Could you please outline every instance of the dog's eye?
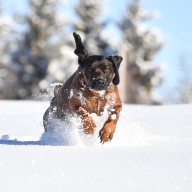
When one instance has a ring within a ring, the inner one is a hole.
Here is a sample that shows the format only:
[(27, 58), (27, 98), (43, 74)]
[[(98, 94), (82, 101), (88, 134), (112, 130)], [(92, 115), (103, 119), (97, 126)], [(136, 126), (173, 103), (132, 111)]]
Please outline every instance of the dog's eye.
[(110, 68), (109, 67), (105, 67), (103, 68), (104, 72), (109, 73), (110, 72)]

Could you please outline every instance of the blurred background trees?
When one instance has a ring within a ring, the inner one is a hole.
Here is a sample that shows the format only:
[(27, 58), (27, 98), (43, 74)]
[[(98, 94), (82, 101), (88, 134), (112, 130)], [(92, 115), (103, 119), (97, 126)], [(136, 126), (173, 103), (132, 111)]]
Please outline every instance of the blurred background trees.
[(83, 42), (88, 50), (90, 54), (100, 54), (107, 55), (115, 53), (115, 52), (112, 47), (112, 44), (110, 44), (109, 39), (106, 38), (104, 32), (104, 28), (106, 27), (107, 23), (102, 20), (102, 16), (104, 5), (103, 6), (104, 2), (103, 0), (80, 0), (78, 4), (76, 5), (75, 10), (78, 17), (78, 19), (74, 26), (73, 25), (74, 31), (76, 31), (83, 36), (84, 42)]
[[(22, 14), (14, 14), (10, 13), (8, 16), (3, 14), (3, 5), (1, 0), (0, 19), (0, 53), (1, 57), (0, 66), (0, 99), (28, 99), (37, 93), (43, 94), (47, 89), (51, 83), (58, 82), (62, 83), (77, 69), (77, 59), (74, 53), (74, 42), (72, 32), (75, 31), (81, 35), (85, 45), (91, 54), (102, 54), (106, 55), (117, 54), (123, 55), (124, 59), (121, 67), (123, 71), (121, 84), (125, 84), (124, 89), (120, 89), (125, 95), (123, 102), (138, 104), (157, 104), (161, 103), (155, 96), (155, 89), (162, 81), (163, 77), (160, 65), (155, 63), (154, 57), (163, 47), (165, 43), (165, 39), (161, 34), (158, 29), (147, 26), (147, 21), (156, 16), (156, 13), (152, 13), (145, 11), (140, 1), (134, 0), (129, 4), (126, 10), (118, 24), (114, 21), (110, 21), (117, 27), (121, 35), (121, 41), (116, 44), (110, 34), (106, 33), (105, 28), (110, 24), (108, 20), (104, 20), (103, 15), (105, 9), (103, 0), (78, 0), (74, 6), (72, 11), (73, 17), (66, 12), (67, 0), (26, 0), (28, 3), (28, 13)], [(183, 95), (187, 94), (183, 90)]]
[(154, 88), (160, 84), (162, 80), (161, 68), (154, 61), (154, 56), (163, 46), (165, 42), (163, 37), (157, 29), (148, 27), (144, 22), (148, 21), (150, 19), (155, 17), (156, 13), (150, 13), (145, 11), (140, 1), (136, 0), (129, 5), (123, 19), (119, 25), (121, 30), (123, 34), (123, 42), (126, 43), (127, 48), (126, 59), (127, 59), (126, 64), (127, 75), (126, 82), (126, 95), (125, 102), (129, 103), (150, 104), (158, 104), (159, 102), (154, 95)]
[(192, 67), (192, 58), (191, 54), (187, 53), (180, 55), (179, 62), (180, 76), (177, 87), (175, 89), (175, 99), (174, 97), (175, 102), (180, 103), (192, 103), (192, 77), (191, 73)]
[(18, 76), (15, 70), (16, 66), (14, 66), (11, 60), (11, 52), (14, 50), (16, 41), (16, 36), (17, 32), (14, 30), (13, 25), (13, 21), (11, 16), (5, 16), (3, 10), (1, 2), (0, 3), (0, 58), (1, 56), (0, 65), (0, 99), (8, 99), (6, 98), (12, 99), (16, 99), (15, 94), (11, 94), (17, 92), (17, 87), (16, 89), (15, 85), (20, 83), (18, 81)]
[(63, 44), (66, 44), (65, 38), (65, 26), (67, 22), (61, 8), (63, 6), (62, 1), (58, 0), (29, 0), (29, 8), (30, 12), (26, 15), (19, 15), (22, 21), (22, 23), (26, 24), (27, 28), (22, 34), (18, 43), (16, 51), (12, 53), (12, 61), (17, 67), (18, 80), (19, 82), (17, 90), (16, 97), (20, 99), (30, 97), (35, 91), (39, 91), (48, 87), (49, 83), (48, 82), (60, 81), (64, 80), (69, 72), (68, 67), (70, 63), (70, 54), (66, 57), (63, 63), (63, 55), (62, 48)]

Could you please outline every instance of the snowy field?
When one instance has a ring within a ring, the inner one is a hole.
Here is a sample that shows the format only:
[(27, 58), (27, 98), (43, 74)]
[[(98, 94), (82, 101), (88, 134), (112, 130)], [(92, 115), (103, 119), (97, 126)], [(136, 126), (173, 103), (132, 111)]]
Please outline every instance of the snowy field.
[[(124, 105), (115, 135), (112, 142), (102, 145), (99, 142), (97, 135), (95, 135), (91, 138), (85, 138), (75, 126), (69, 133), (65, 132), (60, 132), (61, 136), (55, 135), (47, 135), (43, 134), (42, 115), (50, 103), (44, 102), (20, 101), (0, 101), (0, 192), (35, 192), (39, 191), (54, 192), (158, 192), (176, 192), (174, 191), (188, 192), (192, 192), (192, 105), (154, 106), (144, 106)], [(65, 142), (66, 137), (69, 142)]]

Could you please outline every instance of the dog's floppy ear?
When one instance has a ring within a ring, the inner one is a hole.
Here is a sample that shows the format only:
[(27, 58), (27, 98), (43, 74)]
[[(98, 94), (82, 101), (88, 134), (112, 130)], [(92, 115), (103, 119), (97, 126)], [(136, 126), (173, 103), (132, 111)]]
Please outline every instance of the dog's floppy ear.
[(84, 65), (85, 60), (88, 58), (88, 52), (86, 48), (84, 46), (81, 40), (80, 34), (79, 36), (78, 34), (74, 32), (73, 35), (75, 40), (76, 46), (76, 48), (74, 52), (78, 57), (78, 62), (81, 67), (85, 66)]
[(120, 64), (123, 59), (121, 56), (109, 56), (109, 59), (112, 61), (115, 74), (115, 77), (113, 79), (113, 83), (114, 85), (118, 85), (120, 81), (119, 72), (118, 70), (120, 66)]

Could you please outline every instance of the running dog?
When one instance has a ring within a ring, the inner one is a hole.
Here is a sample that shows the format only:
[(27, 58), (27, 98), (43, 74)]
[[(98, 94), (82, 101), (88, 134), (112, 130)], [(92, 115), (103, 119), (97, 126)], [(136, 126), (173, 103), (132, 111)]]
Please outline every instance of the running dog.
[(91, 113), (95, 113), (99, 117), (104, 111), (107, 107), (108, 114), (108, 118), (99, 132), (100, 141), (103, 143), (110, 141), (113, 137), (119, 117), (120, 112), (122, 108), (122, 103), (120, 99), (117, 86), (120, 82), (119, 73), (118, 69), (122, 60), (121, 56), (90, 55), (81, 40), (81, 38), (78, 34), (74, 32), (73, 34), (76, 44), (76, 48), (74, 52), (78, 57), (78, 62), (79, 66), (76, 72), (62, 85), (55, 87), (54, 92), (54, 96), (51, 102), (49, 107), (46, 111), (44, 115), (43, 120), (44, 128), (46, 132), (52, 130), (50, 122), (50, 115), (53, 115), (54, 117), (65, 121), (68, 115), (79, 116), (81, 119), (83, 130), (85, 134), (93, 134), (96, 127), (95, 123), (91, 116)]

